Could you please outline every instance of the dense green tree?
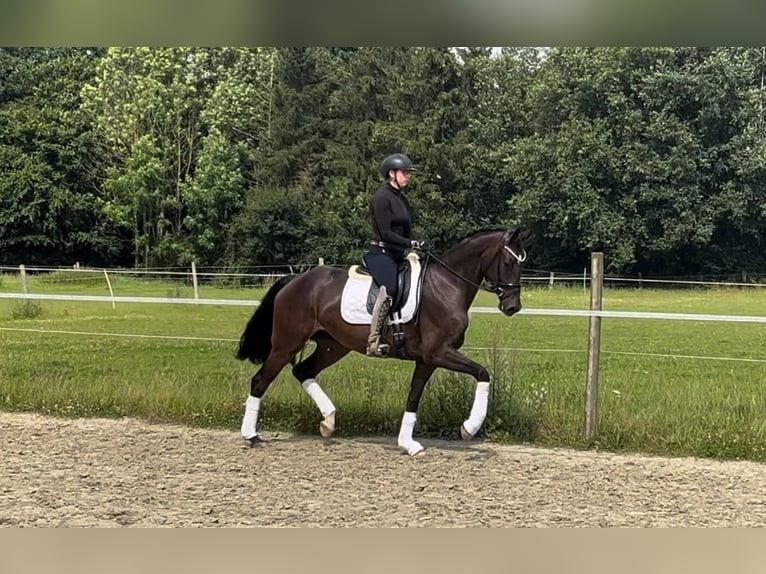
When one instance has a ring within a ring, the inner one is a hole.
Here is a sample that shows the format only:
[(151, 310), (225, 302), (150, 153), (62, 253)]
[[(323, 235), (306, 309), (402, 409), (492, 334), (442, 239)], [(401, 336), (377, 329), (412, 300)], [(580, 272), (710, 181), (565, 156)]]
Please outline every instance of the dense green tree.
[(252, 270), (261, 267), (267, 267), (277, 271), (284, 271), (285, 264), (310, 263), (306, 248), (309, 238), (307, 232), (310, 213), (300, 192), (296, 189), (278, 188), (260, 188), (248, 194), (244, 208), (235, 218), (231, 225), (227, 257), (232, 268), (244, 268)]
[(192, 181), (185, 187), (184, 200), (185, 216), (183, 228), (186, 248), (180, 262), (187, 263), (192, 260), (205, 265), (219, 265), (224, 264), (228, 226), (241, 209), (249, 187), (257, 185), (261, 168), (255, 159), (271, 136), (271, 124), (273, 100), (273, 81), (276, 53), (275, 49), (255, 48), (222, 48), (197, 53), (198, 76), (207, 80), (209, 96), (202, 99), (200, 115), (205, 135), (202, 141)]
[(199, 78), (204, 89), (199, 89), (197, 93), (202, 108), (200, 115), (203, 126), (203, 133), (218, 132), (240, 157), (241, 170), (247, 184), (260, 185), (264, 169), (261, 161), (261, 150), (269, 141), (272, 136), (272, 126), (277, 50), (273, 48), (214, 48), (195, 51), (194, 70), (193, 74)]
[(0, 247), (6, 263), (70, 264), (76, 261), (103, 263), (118, 260), (123, 250), (123, 239), (99, 213), (97, 195), (84, 176), (93, 147), (92, 131), (80, 110), (79, 86), (93, 76), (100, 51), (82, 48), (52, 49), (29, 49), (0, 49), (0, 192)]
[(704, 87), (706, 138), (719, 152), (708, 160), (711, 182), (716, 187), (710, 199), (715, 225), (710, 241), (697, 256), (696, 267), (705, 272), (711, 272), (747, 270), (753, 272), (762, 272), (766, 267), (766, 166), (766, 117), (764, 113), (766, 64), (766, 48), (731, 48), (715, 50), (705, 65), (706, 76), (710, 79)]
[(513, 174), (506, 166), (506, 160), (515, 141), (530, 134), (529, 102), (528, 93), (533, 83), (534, 76), (540, 64), (541, 53), (532, 49), (504, 49), (492, 58), (487, 52), (475, 49), (467, 54), (462, 54), (470, 87), (469, 92), (474, 95), (469, 102), (467, 113), (468, 120), (464, 167), (459, 179), (459, 189), (463, 196), (463, 206), (471, 221), (478, 225), (489, 227), (513, 222), (514, 214), (508, 206), (508, 201), (516, 191)]
[(264, 167), (257, 185), (296, 187), (305, 192), (310, 192), (321, 188), (323, 176), (331, 169), (323, 163), (327, 144), (332, 138), (332, 130), (328, 121), (330, 112), (330, 96), (342, 80), (342, 74), (336, 69), (337, 58), (330, 49), (318, 47), (301, 48), (283, 48), (278, 51), (275, 62), (276, 79), (274, 85), (270, 136), (257, 158)]
[(766, 52), (763, 48), (507, 48), (497, 51), (479, 47), (307, 47), (299, 48), (0, 48), (0, 245), (6, 262), (97, 263), (117, 265), (264, 265), (356, 262), (366, 247), (369, 230), (368, 200), (381, 181), (376, 168), (384, 156), (397, 150), (409, 154), (421, 168), (408, 193), (415, 212), (415, 233), (442, 249), (478, 229), (522, 222), (537, 231), (532, 266), (562, 270), (581, 270), (591, 250), (603, 250), (610, 271), (679, 274), (763, 270), (765, 164), (764, 115)]
[(224, 263), (226, 243), (226, 230), (233, 217), (239, 212), (245, 192), (245, 179), (242, 173), (242, 163), (236, 147), (215, 127), (204, 139), (194, 179), (185, 194), (186, 214), (184, 223), (185, 231), (188, 236), (188, 249), (180, 261), (185, 264), (193, 260), (205, 265), (220, 265)]
[(534, 224), (547, 242), (549, 260), (562, 264), (583, 260), (590, 250), (604, 250), (608, 267), (613, 270), (700, 271), (724, 263), (711, 261), (713, 238), (727, 204), (726, 190), (741, 187), (731, 162), (738, 136), (752, 121), (752, 108), (747, 96), (754, 70), (732, 49), (603, 48), (597, 49), (571, 48), (551, 50), (531, 91), (533, 134), (515, 141), (507, 160), (520, 192), (510, 200), (516, 216)]
[[(201, 124), (199, 118), (200, 102), (197, 92), (201, 79), (194, 74), (194, 51), (182, 48), (111, 48), (99, 64), (95, 80), (83, 88), (84, 108), (92, 119), (100, 139), (98, 159), (109, 166), (105, 180), (99, 182), (105, 198), (106, 213), (120, 216), (114, 223), (133, 232), (135, 247), (135, 265), (176, 264), (185, 257), (182, 239), (184, 209), (184, 192), (190, 182), (202, 139)], [(130, 221), (122, 217), (128, 213)]]

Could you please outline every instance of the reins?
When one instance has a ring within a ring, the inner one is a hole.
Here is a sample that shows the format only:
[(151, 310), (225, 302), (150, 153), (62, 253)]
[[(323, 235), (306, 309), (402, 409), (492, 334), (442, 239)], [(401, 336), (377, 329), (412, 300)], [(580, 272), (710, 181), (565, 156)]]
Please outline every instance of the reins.
[[(448, 265), (429, 250), (423, 250), (427, 257), (433, 259), (450, 272), (463, 281), (468, 284), (479, 289), (494, 293), (500, 297), (505, 295), (504, 290), (521, 290), (521, 283), (504, 283), (499, 281), (484, 281), (480, 284), (475, 283)], [(520, 263), (526, 260), (526, 252), (524, 251), (522, 255), (518, 255), (506, 245), (502, 246)], [(500, 263), (498, 260), (498, 278), (499, 274)], [(487, 286), (483, 285), (486, 282)]]
[(429, 249), (423, 252), (430, 258), (437, 262), (460, 279), (465, 282), (479, 289), (483, 289), (488, 290), (482, 286), (468, 279), (448, 265), (443, 261), (433, 254)]

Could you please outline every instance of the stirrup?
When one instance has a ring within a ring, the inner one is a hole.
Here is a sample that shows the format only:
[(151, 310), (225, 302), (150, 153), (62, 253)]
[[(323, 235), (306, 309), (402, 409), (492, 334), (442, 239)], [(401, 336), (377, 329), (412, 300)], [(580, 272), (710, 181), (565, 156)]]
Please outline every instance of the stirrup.
[(381, 341), (381, 336), (379, 335), (369, 336), (365, 355), (373, 357), (387, 357), (391, 347), (386, 343)]
[(367, 356), (383, 358), (388, 356), (390, 350), (390, 346), (385, 343), (373, 343), (368, 345), (366, 352)]

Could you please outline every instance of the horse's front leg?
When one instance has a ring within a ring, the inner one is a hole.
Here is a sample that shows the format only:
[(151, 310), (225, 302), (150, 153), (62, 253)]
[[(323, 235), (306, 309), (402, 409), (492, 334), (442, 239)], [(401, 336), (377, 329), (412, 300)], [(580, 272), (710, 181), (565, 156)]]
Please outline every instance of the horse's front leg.
[(461, 435), (464, 440), (470, 440), (475, 436), (481, 427), (486, 417), (488, 405), (490, 378), (488, 370), (483, 366), (467, 357), (455, 349), (445, 348), (434, 356), (432, 361), (435, 366), (472, 375), (477, 380), (473, 404), (468, 419), (466, 419), (461, 427)]
[(398, 446), (413, 457), (423, 451), (424, 447), (418, 442), (413, 440), (412, 436), (416, 420), (416, 414), (425, 386), (435, 369), (434, 365), (426, 364), (418, 362), (413, 373), (410, 390), (406, 405), (406, 410), (403, 417), (398, 438)]

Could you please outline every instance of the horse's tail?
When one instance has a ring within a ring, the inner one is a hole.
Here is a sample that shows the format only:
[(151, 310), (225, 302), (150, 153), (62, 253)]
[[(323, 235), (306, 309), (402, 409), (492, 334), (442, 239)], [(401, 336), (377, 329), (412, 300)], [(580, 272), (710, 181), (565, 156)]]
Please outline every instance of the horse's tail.
[(273, 327), (274, 301), (279, 291), (297, 276), (295, 274), (283, 277), (273, 284), (262, 299), (246, 326), (240, 340), (236, 358), (240, 360), (248, 359), (255, 364), (259, 364), (265, 361), (271, 351), (271, 339)]

